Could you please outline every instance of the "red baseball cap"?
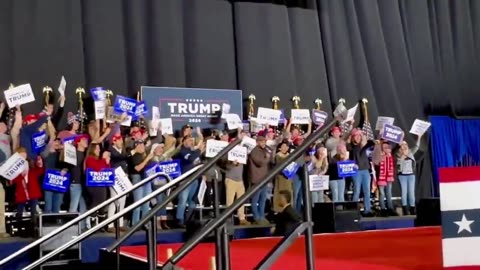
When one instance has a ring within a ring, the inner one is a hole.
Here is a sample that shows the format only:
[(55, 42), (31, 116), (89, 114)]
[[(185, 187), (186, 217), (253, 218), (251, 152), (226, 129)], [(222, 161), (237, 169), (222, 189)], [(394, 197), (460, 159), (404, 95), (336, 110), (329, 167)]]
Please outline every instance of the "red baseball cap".
[(77, 135), (74, 140), (74, 144), (77, 145), (82, 139), (86, 139), (88, 142), (89, 136), (85, 134), (79, 134), (81, 135)]
[(335, 132), (336, 131), (341, 132), (341, 129), (339, 127), (335, 126), (331, 129), (331, 133)]
[(25, 122), (33, 121), (38, 120), (38, 116), (34, 114), (31, 114), (27, 115), (24, 119)]

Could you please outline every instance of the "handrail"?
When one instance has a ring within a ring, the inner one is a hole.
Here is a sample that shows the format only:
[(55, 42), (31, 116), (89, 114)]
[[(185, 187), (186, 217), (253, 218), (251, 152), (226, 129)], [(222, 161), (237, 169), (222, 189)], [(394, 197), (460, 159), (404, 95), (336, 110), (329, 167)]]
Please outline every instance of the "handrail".
[(158, 204), (147, 213), (145, 217), (144, 217), (128, 231), (124, 234), (114, 243), (105, 249), (110, 252), (119, 246), (127, 239), (137, 230), (142, 226), (148, 222), (158, 211), (164, 207), (177, 196), (192, 183), (196, 180), (205, 172), (211, 167), (221, 158), (230, 151), (236, 146), (241, 143), (242, 139), (238, 138), (232, 142), (220, 151), (215, 157), (211, 158), (208, 162), (204, 164), (204, 167), (195, 173), (190, 179), (186, 180), (179, 186), (170, 193), (170, 195), (165, 198), (164, 203)]
[(54, 250), (45, 255), (36, 261), (27, 266), (22, 269), (25, 270), (29, 270), (34, 268), (38, 266), (57, 255), (61, 252), (75, 245), (79, 242), (88, 237), (97, 231), (109, 224), (125, 215), (125, 214), (156, 197), (158, 195), (166, 191), (174, 186), (179, 182), (190, 176), (194, 172), (198, 170), (205, 165), (200, 165), (195, 167), (189, 171), (183, 174), (179, 177), (169, 182), (163, 186), (134, 203), (107, 219), (98, 224), (94, 227)]
[(104, 207), (125, 196), (131, 192), (142, 186), (148, 182), (160, 176), (166, 177), (170, 182), (172, 177), (162, 172), (158, 172), (153, 175), (148, 177), (144, 179), (138, 183), (132, 186), (132, 188), (121, 193), (115, 196), (108, 199), (97, 206), (91, 209), (60, 227), (56, 229), (44, 236), (38, 239), (26, 246), (8, 256), (0, 261), (0, 266), (2, 266), (15, 258), (35, 247), (49, 240), (53, 237), (66, 230), (73, 225), (79, 222), (88, 217), (93, 213)]
[(252, 188), (237, 199), (217, 217), (211, 220), (207, 225), (203, 227), (191, 238), (185, 242), (179, 250), (171, 257), (167, 260), (162, 269), (172, 269), (176, 263), (177, 263), (203, 239), (214, 230), (223, 224), (227, 219), (230, 216), (249, 199), (272, 179), (276, 175), (280, 173), (285, 167), (305, 153), (305, 150), (313, 144), (331, 128), (336, 124), (336, 119), (326, 125), (322, 126), (322, 128), (316, 131), (307, 138), (298, 148), (288, 155), (286, 159), (269, 171), (268, 175), (261, 181)]

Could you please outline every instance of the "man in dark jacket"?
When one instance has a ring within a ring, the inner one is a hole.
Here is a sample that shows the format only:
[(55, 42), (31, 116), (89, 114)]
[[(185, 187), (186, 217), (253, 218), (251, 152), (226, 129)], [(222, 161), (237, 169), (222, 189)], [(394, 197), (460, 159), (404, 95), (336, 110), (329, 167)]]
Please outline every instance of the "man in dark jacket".
[[(194, 139), (191, 135), (186, 135), (183, 139), (182, 145), (179, 153), (177, 157), (180, 161), (180, 163), (182, 174), (192, 169), (201, 162), (200, 158), (205, 149), (204, 143), (199, 143), (196, 147)], [(179, 194), (176, 214), (177, 224), (180, 227), (185, 227), (185, 213), (187, 202), (189, 207), (189, 211), (196, 207), (195, 198), (199, 184), (199, 181), (197, 180), (192, 182), (190, 186), (185, 189)]]
[(276, 225), (273, 234), (276, 236), (286, 236), (290, 233), (303, 221), (296, 211), (291, 205), (291, 195), (289, 191), (285, 190), (281, 190), (279, 193), (279, 205), (284, 208), (281, 212), (276, 215), (275, 222)]
[[(253, 187), (266, 177), (269, 171), (271, 162), (272, 154), (271, 150), (266, 146), (266, 139), (262, 136), (257, 136), (257, 146), (253, 148), (249, 156), (248, 165), (250, 182)], [(269, 223), (265, 216), (265, 205), (267, 198), (267, 184), (257, 192), (257, 193), (253, 195), (251, 202), (251, 208), (255, 223), (259, 225), (268, 225)]]

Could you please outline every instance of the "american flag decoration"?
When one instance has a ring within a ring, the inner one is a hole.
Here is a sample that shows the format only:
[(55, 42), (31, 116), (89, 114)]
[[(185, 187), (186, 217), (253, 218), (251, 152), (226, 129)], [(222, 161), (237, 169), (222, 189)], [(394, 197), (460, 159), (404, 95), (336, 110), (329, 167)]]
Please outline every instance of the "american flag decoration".
[(443, 263), (444, 269), (480, 269), (480, 258), (479, 254), (480, 240), (480, 201), (478, 195), (480, 192), (480, 167), (453, 167), (449, 168), (439, 168), (440, 202), (442, 226), (442, 241)]
[(362, 101), (362, 108), (364, 119), (364, 121), (362, 127), (362, 131), (369, 141), (370, 140), (374, 140), (374, 134), (370, 123), (368, 117), (368, 113), (367, 106), (368, 100), (365, 98), (363, 98)]

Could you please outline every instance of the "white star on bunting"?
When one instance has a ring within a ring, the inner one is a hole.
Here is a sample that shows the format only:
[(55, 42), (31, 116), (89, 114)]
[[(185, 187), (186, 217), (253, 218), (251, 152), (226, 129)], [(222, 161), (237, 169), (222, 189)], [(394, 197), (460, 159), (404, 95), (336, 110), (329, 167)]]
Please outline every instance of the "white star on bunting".
[(461, 221), (458, 221), (454, 222), (455, 224), (459, 226), (458, 232), (457, 232), (458, 234), (465, 230), (471, 233), (472, 233), (470, 226), (474, 221), (475, 220), (467, 220), (467, 219), (464, 213)]

